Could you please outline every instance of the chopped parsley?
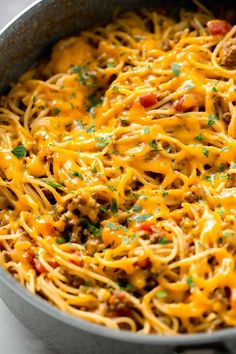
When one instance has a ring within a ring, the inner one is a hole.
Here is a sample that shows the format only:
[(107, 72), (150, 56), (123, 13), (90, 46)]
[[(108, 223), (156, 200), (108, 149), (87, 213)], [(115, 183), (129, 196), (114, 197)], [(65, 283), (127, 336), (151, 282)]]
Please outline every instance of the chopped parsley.
[(88, 133), (92, 133), (95, 132), (95, 124), (93, 124), (95, 123), (91, 124), (91, 126), (86, 129)]
[(106, 206), (101, 206), (99, 209), (101, 213), (106, 214), (108, 210)]
[(111, 223), (107, 223), (106, 226), (107, 227), (114, 231), (118, 230), (119, 228), (119, 226), (114, 224), (115, 223), (109, 222)]
[(113, 198), (112, 197), (111, 209), (113, 213), (114, 213), (118, 212), (118, 208), (116, 200)]
[(169, 244), (170, 242), (167, 238), (163, 237), (160, 237), (157, 242), (159, 244)]
[(171, 66), (171, 70), (175, 76), (179, 77), (180, 75), (180, 68), (181, 68), (180, 64), (176, 63), (173, 63)]
[(234, 231), (232, 230), (225, 230), (222, 232), (222, 236), (225, 237), (230, 237), (234, 236)]
[(167, 292), (163, 290), (164, 291), (159, 291), (156, 293), (156, 297), (159, 299), (163, 299), (167, 296)]
[(77, 80), (83, 85), (89, 86), (96, 87), (96, 81), (95, 83), (96, 78), (96, 74), (88, 71), (86, 66), (72, 66), (71, 71), (73, 73), (77, 74), (78, 76)]
[(82, 72), (83, 68), (84, 67), (78, 66), (73, 66), (71, 69), (72, 73), (80, 74)]
[(217, 86), (216, 88), (215, 85), (212, 89), (213, 92), (218, 92)]
[(201, 133), (193, 139), (195, 139), (195, 140), (199, 141), (203, 141), (205, 139), (203, 135)]
[(96, 144), (96, 147), (104, 147), (108, 145), (109, 143), (109, 138), (107, 137), (95, 137), (96, 142), (95, 146)]
[(219, 169), (220, 172), (224, 172), (226, 167), (224, 163), (221, 163), (218, 169)]
[(201, 150), (203, 150), (203, 154), (208, 158), (209, 156), (209, 152), (207, 148), (206, 147), (202, 147), (204, 148)]
[(195, 284), (191, 276), (189, 276), (188, 278), (187, 276), (186, 282), (189, 287), (194, 287), (195, 285)]
[(140, 211), (141, 207), (140, 205), (134, 205), (133, 208), (132, 208), (134, 212), (136, 212)]
[(17, 158), (21, 158), (26, 156), (26, 148), (22, 145), (20, 145), (11, 150), (11, 153), (15, 155)]
[(81, 179), (82, 181), (84, 179), (82, 174), (76, 171), (74, 171), (69, 174), (73, 177), (77, 177)]
[(129, 242), (129, 237), (128, 236), (124, 236), (123, 238), (122, 236), (122, 243), (123, 245), (127, 245)]
[(212, 182), (213, 179), (211, 175), (207, 175), (209, 176), (205, 176), (205, 180), (208, 182)]
[(155, 150), (157, 150), (158, 146), (156, 141), (154, 138), (153, 140), (149, 142), (149, 146), (151, 147)]
[(47, 179), (42, 179), (41, 181), (45, 183), (51, 187), (57, 189), (55, 188), (60, 188), (63, 186), (61, 184), (57, 183), (53, 183), (51, 180)]
[(111, 68), (115, 67), (115, 63), (113, 62), (109, 62), (106, 66), (107, 68)]
[(112, 191), (114, 191), (115, 190), (114, 186), (110, 185), (107, 185), (108, 188)]
[(146, 213), (148, 214), (145, 214), (141, 215), (136, 218), (136, 222), (141, 222), (151, 217), (153, 215)]
[(94, 236), (99, 237), (101, 236), (101, 232), (99, 228), (96, 226), (90, 223), (86, 218), (82, 217), (81, 219), (80, 217), (80, 220), (83, 226), (87, 228)]
[(90, 104), (89, 105), (88, 109), (89, 111), (96, 106), (98, 106), (102, 105), (104, 97), (103, 96), (99, 97), (98, 97), (94, 94), (90, 95), (89, 94), (88, 99)]
[(190, 84), (186, 87), (190, 90), (195, 88), (195, 84), (191, 83), (193, 84)]
[(56, 107), (54, 108), (53, 108), (52, 112), (54, 116), (56, 116), (60, 114), (61, 110), (62, 109)]
[(67, 242), (66, 241), (64, 237), (57, 237), (56, 239), (56, 243), (58, 244), (62, 244)]
[(216, 115), (214, 114), (212, 114), (208, 116), (208, 125), (209, 127), (215, 124), (216, 119), (218, 119)]
[(149, 134), (150, 132), (150, 127), (144, 127), (144, 134)]
[(217, 205), (214, 210), (215, 210), (216, 213), (220, 216), (221, 216), (225, 213), (225, 209), (222, 207), (220, 206), (222, 205)]
[(113, 89), (114, 92), (119, 93), (120, 93), (120, 89), (119, 86), (114, 86)]
[(97, 168), (95, 167), (93, 167), (91, 171), (92, 171), (92, 173), (96, 174), (97, 172)]

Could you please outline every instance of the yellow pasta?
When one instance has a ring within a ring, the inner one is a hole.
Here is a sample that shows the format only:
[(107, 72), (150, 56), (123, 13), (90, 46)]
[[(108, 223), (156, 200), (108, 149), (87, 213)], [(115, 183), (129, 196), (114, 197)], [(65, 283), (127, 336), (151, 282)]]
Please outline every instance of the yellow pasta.
[(143, 10), (138, 13), (117, 14), (108, 25), (60, 41), (53, 49), (50, 60), (25, 73), (7, 96), (0, 98), (0, 264), (31, 292), (42, 296), (60, 309), (80, 318), (108, 327), (142, 333), (176, 334), (208, 331), (236, 325), (236, 273), (235, 269), (236, 233), (236, 84), (236, 60), (233, 46), (236, 29), (224, 21), (212, 20), (212, 14), (195, 0), (199, 10), (195, 13), (180, 10), (180, 20), (165, 17), (160, 11)]

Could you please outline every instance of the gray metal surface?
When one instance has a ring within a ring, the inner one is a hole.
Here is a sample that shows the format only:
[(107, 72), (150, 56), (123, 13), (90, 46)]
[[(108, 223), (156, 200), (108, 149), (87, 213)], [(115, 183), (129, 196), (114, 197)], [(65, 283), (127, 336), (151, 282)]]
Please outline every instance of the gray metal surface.
[[(56, 353), (46, 348), (46, 344), (41, 340), (37, 338), (34, 334), (24, 327), (22, 323), (16, 319), (0, 298), (0, 353), (9, 354), (56, 354)], [(26, 7), (31, 4), (32, 4), (33, 0), (0, 0), (0, 29), (4, 26), (15, 16)]]
[[(226, 354), (228, 349), (232, 354), (236, 345), (236, 329), (224, 330), (209, 334), (203, 334), (171, 337), (157, 336), (159, 335), (143, 336), (130, 333), (114, 331), (82, 321), (61, 312), (37, 296), (32, 295), (4, 271), (0, 268), (0, 295), (6, 304), (21, 322), (51, 347), (64, 354), (90, 354), (94, 353), (107, 354), (146, 354), (150, 353), (159, 354), (185, 353), (195, 347), (195, 353), (214, 348), (214, 352)], [(35, 62), (50, 45), (61, 37), (72, 34), (97, 23), (108, 20), (115, 7), (119, 5), (125, 8), (132, 8), (153, 3), (157, 4), (155, 0), (48, 0), (42, 0), (8, 27), (0, 36), (0, 91), (6, 90), (10, 82), (15, 81), (24, 70)]]
[(21, 11), (29, 5), (33, 3), (34, 0), (0, 0), (0, 28), (1, 28), (5, 25), (15, 16)]

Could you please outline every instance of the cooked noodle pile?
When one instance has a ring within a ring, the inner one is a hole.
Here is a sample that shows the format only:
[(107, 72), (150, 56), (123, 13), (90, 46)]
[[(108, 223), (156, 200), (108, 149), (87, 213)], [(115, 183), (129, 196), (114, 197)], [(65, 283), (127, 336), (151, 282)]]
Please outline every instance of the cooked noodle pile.
[(213, 20), (210, 12), (201, 6), (196, 14), (181, 10), (179, 21), (163, 16), (160, 11), (146, 11), (119, 15), (108, 25), (59, 42), (53, 49), (50, 61), (28, 71), (6, 97), (1, 98), (0, 119), (0, 259), (2, 266), (30, 291), (43, 297), (62, 310), (81, 318), (115, 329), (123, 329), (146, 334), (152, 333), (171, 334), (208, 331), (236, 325), (236, 164), (236, 57), (235, 28), (225, 21)]

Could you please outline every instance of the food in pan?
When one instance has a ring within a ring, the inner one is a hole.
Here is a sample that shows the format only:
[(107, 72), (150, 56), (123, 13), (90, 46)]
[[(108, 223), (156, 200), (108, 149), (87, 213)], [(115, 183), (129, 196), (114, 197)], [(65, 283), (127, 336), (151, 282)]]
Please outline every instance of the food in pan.
[(61, 40), (53, 49), (51, 58), (24, 74), (7, 96), (1, 98), (0, 119), (0, 250), (0, 261), (2, 266), (30, 291), (41, 296), (62, 310), (83, 319), (115, 329), (122, 329), (142, 333), (176, 334), (209, 331), (236, 325), (236, 192), (236, 48), (235, 27), (225, 20), (215, 19), (211, 13), (196, 1), (200, 8), (195, 13), (182, 9), (178, 18), (167, 17), (159, 11), (143, 10), (137, 13), (118, 14), (108, 25), (84, 32), (80, 36)]

